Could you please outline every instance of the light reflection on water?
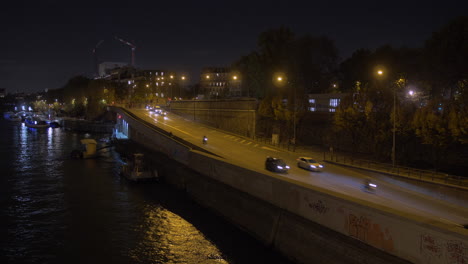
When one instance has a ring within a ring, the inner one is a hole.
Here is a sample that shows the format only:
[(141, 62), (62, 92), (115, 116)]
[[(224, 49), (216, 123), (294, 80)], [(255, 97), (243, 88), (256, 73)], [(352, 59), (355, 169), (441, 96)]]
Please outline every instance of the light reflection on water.
[(119, 159), (115, 152), (109, 152), (105, 158), (85, 160), (70, 160), (69, 155), (72, 150), (79, 148), (80, 140), (86, 136), (59, 129), (35, 130), (19, 124), (15, 125), (1, 120), (0, 125), (0, 163), (2, 171), (0, 177), (0, 263), (274, 263), (289, 263), (281, 257), (215, 215), (187, 199), (184, 195), (162, 184), (132, 184), (118, 176)]
[(178, 263), (182, 262), (191, 263), (229, 263), (223, 259), (222, 254), (210, 241), (205, 238), (201, 232), (188, 222), (177, 215), (167, 210), (158, 207), (146, 206), (144, 216), (144, 224), (138, 227), (137, 231), (143, 233), (144, 237), (136, 247), (130, 251), (130, 255), (133, 260), (138, 262), (142, 260), (142, 257), (153, 260), (156, 263)]

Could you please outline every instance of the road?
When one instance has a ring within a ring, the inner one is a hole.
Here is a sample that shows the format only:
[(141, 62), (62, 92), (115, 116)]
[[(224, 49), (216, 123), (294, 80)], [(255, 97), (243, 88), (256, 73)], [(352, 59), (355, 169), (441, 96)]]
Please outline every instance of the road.
[[(190, 121), (170, 113), (165, 117), (150, 113), (144, 109), (131, 109), (133, 113), (144, 120), (165, 130), (171, 132), (176, 136), (199, 146), (224, 158), (230, 162), (249, 169), (267, 174), (291, 179), (366, 201), (380, 205), (390, 207), (406, 213), (428, 217), (434, 220), (440, 221), (460, 227), (468, 224), (468, 208), (441, 200), (431, 196), (429, 191), (413, 190), (409, 188), (404, 188), (393, 183), (375, 179), (378, 186), (375, 193), (365, 192), (362, 187), (364, 180), (371, 173), (325, 163), (325, 169), (321, 172), (311, 172), (297, 167), (296, 159), (300, 156), (308, 156), (321, 160), (321, 153), (315, 152), (300, 153), (277, 149), (260, 143), (206, 126), (202, 124)], [(287, 174), (275, 173), (265, 170), (265, 159), (268, 155), (283, 158), (291, 168)], [(208, 144), (202, 145), (202, 139), (205, 134), (208, 138)]]

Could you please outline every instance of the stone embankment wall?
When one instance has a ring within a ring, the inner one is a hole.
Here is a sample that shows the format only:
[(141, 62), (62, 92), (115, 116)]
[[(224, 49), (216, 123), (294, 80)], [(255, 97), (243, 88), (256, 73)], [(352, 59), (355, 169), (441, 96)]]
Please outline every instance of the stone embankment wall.
[(248, 99), (242, 100), (201, 100), (179, 101), (172, 101), (168, 107), (170, 111), (187, 119), (195, 120), (195, 121), (207, 124), (216, 128), (248, 137), (254, 137), (256, 129), (256, 118), (257, 101), (253, 99)]
[(64, 128), (68, 130), (78, 131), (80, 132), (101, 133), (112, 133), (114, 127), (114, 123), (103, 123), (93, 122), (85, 120), (75, 119), (63, 119), (60, 121), (60, 125)]
[(449, 263), (465, 263), (468, 259), (468, 230), (461, 227), (410, 214), (405, 214), (384, 205), (378, 205), (328, 190), (281, 177), (263, 170), (249, 170), (228, 162), (222, 158), (191, 149), (185, 144), (156, 131), (147, 124), (126, 115), (124, 111), (120, 111), (131, 127), (131, 139), (142, 145), (163, 153), (167, 158), (155, 161), (160, 170), (159, 174), (168, 182), (184, 190), (201, 204), (211, 208), (264, 243), (271, 246), (299, 263)]

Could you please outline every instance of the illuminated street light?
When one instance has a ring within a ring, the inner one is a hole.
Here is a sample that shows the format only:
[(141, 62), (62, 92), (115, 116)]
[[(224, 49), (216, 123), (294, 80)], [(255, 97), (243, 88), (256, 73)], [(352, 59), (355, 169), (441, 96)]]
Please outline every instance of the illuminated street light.
[(238, 77), (235, 75), (233, 77), (234, 80), (237, 80)]
[[(393, 130), (392, 132), (393, 136), (392, 143), (392, 166), (395, 167), (396, 159), (396, 86), (397, 85), (400, 86), (404, 84), (405, 80), (406, 79), (401, 78), (395, 82), (397, 83), (395, 84), (393, 88)], [(381, 77), (384, 73), (384, 71), (378, 68), (377, 73)]]
[[(296, 86), (292, 87), (294, 93), (293, 96), (293, 136), (292, 140), (293, 146), (293, 151), (295, 151), (296, 141), (296, 109), (297, 105), (296, 90)], [(273, 78), (274, 84), (279, 87), (283, 87), (284, 86), (288, 83), (286, 77), (283, 73), (276, 73)]]
[(210, 76), (208, 75), (206, 75), (206, 79), (210, 79)]

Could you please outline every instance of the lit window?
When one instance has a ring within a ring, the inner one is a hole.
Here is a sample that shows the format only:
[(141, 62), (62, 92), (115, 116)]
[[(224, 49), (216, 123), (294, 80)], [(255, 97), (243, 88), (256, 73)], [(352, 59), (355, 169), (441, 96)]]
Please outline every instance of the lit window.
[(315, 103), (315, 99), (309, 99), (309, 103), (314, 104)]
[(309, 111), (314, 112), (316, 111), (315, 107), (311, 107), (310, 106)]
[(339, 105), (340, 101), (340, 99), (330, 99), (330, 106), (335, 107), (337, 107)]
[(331, 108), (330, 107), (329, 112), (336, 112), (336, 109), (335, 108)]

